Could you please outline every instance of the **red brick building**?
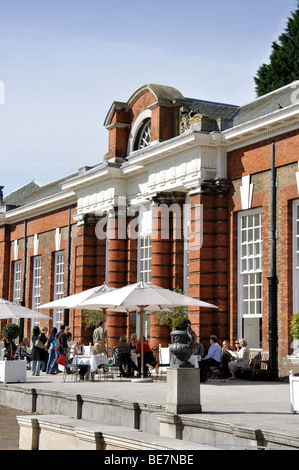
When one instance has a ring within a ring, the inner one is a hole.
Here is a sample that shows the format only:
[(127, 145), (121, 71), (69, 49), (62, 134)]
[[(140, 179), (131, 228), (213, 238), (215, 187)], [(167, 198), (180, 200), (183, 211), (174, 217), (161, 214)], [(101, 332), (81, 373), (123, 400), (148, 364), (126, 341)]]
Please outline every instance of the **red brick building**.
[[(178, 286), (192, 296), (217, 305), (219, 310), (190, 309), (189, 314), (194, 329), (206, 348), (211, 334), (232, 342), (238, 337), (245, 337), (251, 348), (270, 350), (274, 366), (282, 377), (297, 366), (290, 359), (294, 345), (289, 332), (289, 318), (299, 311), (299, 195), (298, 191), (299, 129), (299, 103), (296, 97), (299, 81), (242, 106), (230, 105), (186, 98), (177, 90), (168, 86), (148, 85), (141, 87), (125, 102), (113, 102), (104, 124), (109, 133), (109, 148), (101, 163), (82, 168), (67, 177), (43, 187), (33, 182), (6, 196), (0, 203), (0, 297), (21, 302), (28, 307), (35, 308), (44, 303), (104, 283), (117, 287), (143, 279), (170, 289)], [(121, 335), (138, 330), (138, 315), (109, 312), (107, 323), (109, 346), (114, 346)], [(81, 310), (61, 311), (49, 311), (53, 319), (48, 326), (69, 322), (74, 337), (84, 336), (88, 342), (92, 332), (83, 328)], [(145, 331), (152, 345), (168, 345), (169, 329), (158, 325), (154, 315), (146, 315)], [(23, 333), (29, 337), (32, 325), (26, 320)]]

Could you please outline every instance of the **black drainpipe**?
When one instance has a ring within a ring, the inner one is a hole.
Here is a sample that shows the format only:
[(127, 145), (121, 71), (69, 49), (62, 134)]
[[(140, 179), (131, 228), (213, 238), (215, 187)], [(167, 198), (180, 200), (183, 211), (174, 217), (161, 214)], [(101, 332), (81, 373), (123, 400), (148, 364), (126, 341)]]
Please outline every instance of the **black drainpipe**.
[(272, 380), (277, 380), (278, 376), (278, 360), (277, 356), (278, 348), (277, 314), (277, 287), (276, 264), (276, 195), (277, 185), (275, 163), (275, 142), (272, 142), (271, 161), (271, 220), (270, 243), (270, 277), (268, 277), (269, 311), (268, 337), (269, 343), (269, 362), (270, 376)]
[[(69, 208), (69, 212), (68, 231), (68, 235), (67, 256), (67, 269), (66, 290), (66, 296), (70, 296), (70, 284), (71, 264), (71, 240), (72, 236), (71, 231), (71, 208)], [(69, 325), (69, 309), (64, 309), (64, 323), (66, 326)]]
[[(26, 305), (26, 289), (27, 269), (27, 250), (28, 246), (27, 233), (27, 220), (24, 220), (24, 259), (23, 274), (22, 291), (22, 295), (21, 306), (25, 307)], [(23, 339), (24, 335), (24, 320), (22, 317), (20, 320), (20, 336), (19, 334), (20, 343)]]

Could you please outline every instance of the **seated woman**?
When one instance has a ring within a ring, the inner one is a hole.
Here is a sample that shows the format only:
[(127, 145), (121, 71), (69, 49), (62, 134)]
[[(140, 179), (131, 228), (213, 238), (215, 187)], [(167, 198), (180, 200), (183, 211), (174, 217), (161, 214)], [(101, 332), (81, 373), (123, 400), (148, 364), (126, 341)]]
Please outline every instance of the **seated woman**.
[(17, 349), (17, 347), (14, 341), (9, 341), (5, 338), (2, 339), (4, 346), (5, 354), (5, 358), (8, 360), (12, 360)]
[(137, 340), (137, 335), (136, 333), (132, 333), (130, 339), (130, 350), (134, 350), (134, 351), (136, 350), (138, 341)]
[(230, 374), (229, 370), (228, 365), (233, 357), (231, 351), (232, 353), (232, 347), (229, 341), (228, 340), (224, 340), (222, 344), (222, 356), (223, 372), (223, 376), (227, 378)]
[[(144, 377), (148, 377), (148, 368), (147, 364), (151, 362), (152, 358), (152, 351), (149, 345), (146, 341), (145, 336), (143, 339), (143, 369)], [(139, 339), (136, 350), (136, 354), (140, 354), (138, 358), (138, 368), (139, 374), (141, 374), (141, 342)]]
[[(71, 356), (69, 361), (67, 362), (71, 363), (73, 362), (73, 358), (76, 356), (84, 355), (84, 340), (83, 338), (79, 338), (72, 346), (71, 351)], [(88, 365), (84, 364), (78, 364), (79, 376), (81, 381), (84, 380), (86, 374), (88, 370)]]
[(26, 359), (28, 364), (31, 360), (31, 356), (29, 352), (28, 353), (29, 339), (25, 337), (22, 342), (18, 345), (14, 358), (18, 360), (22, 360)]
[(249, 367), (249, 357), (250, 351), (248, 347), (247, 346), (247, 341), (244, 339), (239, 339), (239, 343), (240, 347), (239, 351), (234, 355), (232, 359), (233, 359), (228, 365), (229, 370), (232, 376), (228, 379), (230, 380), (234, 380), (236, 379), (235, 372), (239, 369), (243, 368), (244, 367)]
[(71, 350), (71, 355), (75, 356), (79, 355), (83, 355), (84, 353), (84, 339), (82, 338), (80, 338), (72, 345)]
[[(127, 338), (124, 334), (120, 337), (120, 341), (117, 346), (119, 354), (119, 366), (120, 376), (127, 377), (131, 377), (132, 375), (132, 371), (135, 367), (134, 363), (131, 361), (130, 354), (130, 343), (128, 343)], [(123, 366), (125, 366), (126, 370), (125, 371)]]

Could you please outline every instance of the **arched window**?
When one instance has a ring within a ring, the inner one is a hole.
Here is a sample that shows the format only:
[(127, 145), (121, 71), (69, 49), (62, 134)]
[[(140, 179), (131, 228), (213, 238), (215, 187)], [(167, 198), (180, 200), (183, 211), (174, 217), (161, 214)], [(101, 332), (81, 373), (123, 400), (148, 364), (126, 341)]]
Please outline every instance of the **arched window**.
[(149, 146), (151, 141), (151, 119), (146, 119), (140, 128), (135, 139), (134, 146), (134, 150), (138, 150), (143, 148)]

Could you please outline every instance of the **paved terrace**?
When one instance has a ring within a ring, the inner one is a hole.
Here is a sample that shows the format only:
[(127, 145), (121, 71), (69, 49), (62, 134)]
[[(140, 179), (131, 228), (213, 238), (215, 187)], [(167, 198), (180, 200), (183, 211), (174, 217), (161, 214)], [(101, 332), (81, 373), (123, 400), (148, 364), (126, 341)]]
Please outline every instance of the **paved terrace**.
[[(287, 441), (297, 442), (299, 449), (299, 414), (291, 414), (290, 399), (290, 387), (288, 382), (268, 382), (239, 380), (233, 381), (211, 380), (200, 385), (202, 410), (202, 414), (180, 415), (195, 420), (200, 420), (220, 428), (224, 425), (238, 426), (243, 429), (256, 430), (281, 434), (281, 448)], [(18, 403), (7, 403), (7, 393), (12, 389), (25, 392), (29, 389), (35, 389), (38, 394), (47, 393), (72, 396), (92, 397), (106, 401), (127, 402), (142, 404), (142, 406), (152, 406), (163, 411), (166, 403), (166, 382), (156, 381), (149, 383), (132, 382), (118, 379), (113, 381), (75, 382), (68, 375), (66, 383), (62, 382), (62, 373), (55, 376), (43, 374), (38, 377), (32, 377), (28, 371), (26, 383), (0, 384), (0, 403), (25, 411), (21, 399), (22, 395), (18, 395)], [(45, 408), (45, 401), (43, 401), (44, 410), (41, 412), (49, 415), (50, 411)]]

